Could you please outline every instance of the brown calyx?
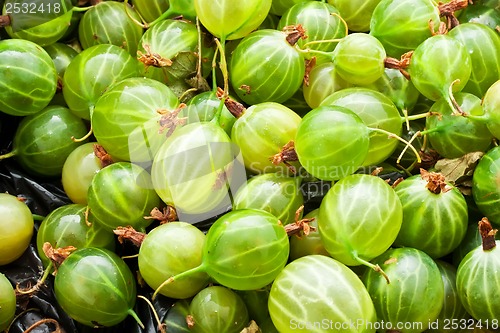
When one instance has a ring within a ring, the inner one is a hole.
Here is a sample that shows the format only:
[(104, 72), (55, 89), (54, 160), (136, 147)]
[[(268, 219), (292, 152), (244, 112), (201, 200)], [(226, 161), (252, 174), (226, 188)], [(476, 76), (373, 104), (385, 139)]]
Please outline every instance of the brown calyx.
[(144, 219), (152, 219), (157, 220), (162, 224), (163, 224), (171, 222), (176, 221), (178, 220), (178, 216), (174, 207), (167, 205), (165, 208), (164, 206), (162, 211), (161, 211), (156, 207), (152, 209), (151, 213), (150, 211), (150, 216), (145, 216)]
[(146, 44), (142, 45), (146, 53), (142, 53), (141, 51), (137, 51), (138, 59), (141, 62), (147, 67), (153, 66), (154, 67), (158, 67), (158, 68), (171, 66), (173, 62), (169, 59), (165, 58), (163, 58), (160, 54), (151, 52), (150, 45)]
[(219, 100), (224, 98), (224, 104), (226, 107), (234, 117), (238, 119), (239, 118), (243, 115), (246, 110), (246, 109), (243, 104), (241, 104), (225, 94), (224, 90), (219, 87), (218, 87), (216, 92), (216, 96)]
[(315, 218), (311, 218), (299, 219), (304, 209), (303, 205), (295, 212), (295, 222), (284, 226), (286, 232), (288, 236), (294, 235), (299, 238), (303, 235), (307, 236), (312, 231), (316, 231), (316, 227), (312, 227), (308, 224), (315, 220)]
[(191, 315), (187, 315), (186, 318), (186, 323), (189, 329), (192, 329), (195, 325), (195, 321), (193, 316)]
[(432, 36), (441, 35), (447, 34), (448, 32), (451, 28), (449, 28), (447, 23), (443, 22), (440, 22), (438, 27), (438, 31), (436, 33), (435, 28), (435, 24), (433, 20), (432, 19), (428, 21), (428, 26)]
[(68, 256), (77, 249), (76, 247), (72, 246), (68, 246), (60, 248), (53, 248), (51, 244), (49, 242), (45, 242), (42, 247), (42, 249), (47, 258), (51, 260), (54, 265), (54, 275), (57, 271), (57, 269)]
[(404, 75), (406, 79), (410, 80), (410, 75), (406, 69), (407, 69), (409, 65), (414, 51), (410, 51), (402, 55), (400, 60), (399, 60), (395, 58), (388, 57), (384, 59), (384, 62), (385, 68), (397, 69)]
[(167, 130), (166, 137), (168, 137), (173, 134), (173, 133), (177, 127), (186, 124), (188, 118), (184, 117), (180, 118), (178, 116), (181, 111), (187, 104), (181, 103), (176, 109), (172, 111), (165, 109), (160, 109), (156, 111), (163, 116), (159, 120), (160, 129), (159, 129), (158, 133), (161, 134)]
[(112, 158), (102, 146), (103, 145), (98, 144), (94, 144), (93, 146), (93, 150), (95, 155), (100, 161), (101, 167), (103, 168), (115, 162), (112, 159)]
[(316, 57), (312, 57), (310, 60), (306, 60), (305, 72), (303, 80), (303, 83), (307, 86), (309, 86), (309, 81), (310, 73), (315, 66), (316, 64)]
[(455, 15), (455, 12), (465, 8), (470, 4), (472, 4), (472, 0), (453, 0), (447, 3), (442, 3), (440, 2), (438, 7), (441, 17), (445, 17), (447, 22), (446, 23), (447, 29), (450, 30), (455, 27), (459, 25), (459, 22)]
[(429, 172), (421, 167), (420, 172), (421, 178), (426, 181), (427, 181), (427, 185), (426, 186), (429, 191), (436, 194), (445, 193), (451, 190), (451, 186), (450, 188), (446, 183), (446, 179), (442, 174), (433, 172)]
[(275, 165), (279, 165), (281, 163), (285, 164), (290, 171), (294, 174), (298, 173), (297, 172), (296, 168), (292, 165), (291, 166), (290, 162), (298, 161), (298, 157), (295, 149), (294, 142), (293, 140), (285, 144), (280, 152), (274, 155), (269, 158), (271, 162)]
[(11, 24), (11, 20), (9, 15), (0, 15), (0, 27), (4, 27), (12, 25)]
[(286, 26), (281, 30), (286, 33), (286, 39), (288, 43), (292, 46), (293, 46), (297, 43), (299, 39), (306, 39), (308, 36), (304, 33), (307, 33), (301, 24), (296, 24), (298, 25), (292, 25)]
[(496, 246), (495, 236), (498, 230), (497, 229), (493, 229), (490, 222), (489, 222), (488, 218), (484, 217), (478, 223), (478, 227), (482, 240), (482, 245), (483, 251), (488, 251), (494, 249)]
[(123, 227), (119, 226), (114, 230), (113, 231), (114, 234), (118, 236), (118, 241), (122, 244), (126, 241), (130, 242), (137, 247), (140, 247), (144, 240), (146, 236), (146, 234), (141, 232), (136, 231), (132, 226)]

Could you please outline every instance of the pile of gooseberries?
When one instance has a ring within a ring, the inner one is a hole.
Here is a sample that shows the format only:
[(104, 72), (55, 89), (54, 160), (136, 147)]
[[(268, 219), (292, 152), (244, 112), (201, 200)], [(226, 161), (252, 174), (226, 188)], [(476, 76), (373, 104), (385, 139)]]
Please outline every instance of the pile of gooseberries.
[[(80, 333), (93, 328), (121, 332), (144, 331), (218, 333), (261, 332), (404, 332), (484, 330), (500, 330), (500, 254), (495, 234), (500, 224), (500, 7), (497, 0), (259, 0), (235, 1), (189, 0), (30, 0), (0, 0), (0, 303), (0, 331), (14, 332), (47, 329)], [(33, 306), (43, 318), (23, 327)], [(24, 267), (26, 258), (36, 261), (35, 267)]]

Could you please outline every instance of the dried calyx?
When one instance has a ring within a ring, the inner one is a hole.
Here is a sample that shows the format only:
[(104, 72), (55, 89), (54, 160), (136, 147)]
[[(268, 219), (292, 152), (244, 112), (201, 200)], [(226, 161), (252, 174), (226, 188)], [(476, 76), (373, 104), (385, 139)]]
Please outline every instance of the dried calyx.
[(497, 229), (493, 229), (490, 222), (489, 222), (488, 218), (484, 217), (478, 223), (478, 227), (482, 240), (482, 245), (483, 251), (489, 251), (495, 248), (496, 247), (496, 243), (495, 236), (498, 230)]
[(445, 178), (442, 174), (433, 172), (429, 172), (421, 167), (420, 172), (420, 174), (422, 179), (427, 182), (426, 188), (430, 191), (436, 194), (445, 193), (451, 190), (452, 188), (446, 183), (446, 179)]

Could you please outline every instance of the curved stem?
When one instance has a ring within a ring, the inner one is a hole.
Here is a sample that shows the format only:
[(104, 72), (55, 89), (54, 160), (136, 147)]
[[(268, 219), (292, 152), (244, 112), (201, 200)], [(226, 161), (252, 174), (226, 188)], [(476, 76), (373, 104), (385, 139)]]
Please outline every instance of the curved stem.
[[(417, 150), (412, 146), (410, 142), (407, 141), (399, 136), (395, 134), (382, 129), (374, 128), (368, 128), (372, 131), (377, 132), (388, 135), (390, 139), (391, 138), (395, 138), (402, 142), (406, 145), (405, 149), (409, 147), (414, 153), (417, 158), (418, 163), (421, 163), (421, 158)], [(400, 158), (399, 157), (397, 163), (401, 162), (400, 161)]]
[(460, 83), (460, 79), (455, 79), (450, 85), (448, 89), (448, 96), (445, 98), (452, 111), (453, 115), (462, 116), (466, 116), (466, 113), (462, 110), (460, 106), (456, 101), (453, 94), (453, 86), (458, 83)]
[(76, 7), (76, 6), (72, 8), (73, 11), (80, 12), (84, 12), (94, 7), (95, 6), (81, 7)]
[(315, 54), (322, 55), (326, 57), (329, 57), (333, 62), (333, 52), (329, 52), (316, 50), (310, 49), (301, 49), (300, 47), (296, 46), (296, 48), (298, 51), (299, 52), (305, 54), (303, 55), (311, 54)]
[(138, 298), (144, 300), (152, 310), (153, 314), (158, 325), (158, 331), (162, 332), (160, 333), (165, 333), (166, 331), (165, 324), (162, 323), (158, 315), (158, 314), (150, 300), (144, 296), (140, 295), (137, 295)]
[(6, 159), (14, 156), (17, 154), (16, 150), (14, 150), (10, 152), (3, 155), (0, 155), (0, 160)]
[(389, 283), (390, 285), (390, 280), (388, 276), (387, 275), (378, 264), (373, 264), (368, 261), (365, 260), (360, 258), (356, 255), (354, 254), (355, 259), (360, 263), (368, 267), (369, 267), (382, 275), (385, 279), (388, 285)]
[(169, 17), (169, 16), (173, 14), (172, 7), (169, 7), (168, 9), (157, 18), (148, 24), (149, 26), (150, 27)]
[(144, 330), (145, 328), (144, 324), (142, 322), (135, 311), (132, 309), (128, 309), (127, 313), (134, 318), (139, 326)]
[(331, 15), (336, 17), (339, 18), (344, 25), (345, 29), (345, 35), (346, 37), (349, 33), (349, 30), (347, 22), (346, 22), (342, 16), (336, 13), (331, 13)]
[[(428, 117), (428, 116), (432, 114), (429, 112), (425, 112), (427, 113), (423, 113), (414, 115), (408, 115), (406, 117), (402, 117), (402, 118), (405, 122), (407, 120), (409, 121), (421, 119)], [(406, 111), (406, 115), (407, 113), (407, 111), (406, 110), (403, 111), (404, 112)]]
[(93, 133), (92, 124), (87, 134), (80, 138), (75, 138), (73, 135), (71, 138), (72, 141), (77, 142), (81, 142), (87, 140)]
[(311, 41), (306, 43), (302, 45), (302, 48), (306, 48), (310, 46), (311, 45), (321, 44), (326, 43), (332, 43), (339, 42), (343, 39), (341, 38), (339, 39), (321, 40)]
[(218, 125), (223, 109), (225, 100), (229, 94), (229, 86), (228, 71), (225, 53), (225, 36), (219, 41), (216, 37), (215, 40), (218, 50), (220, 54), (220, 60), (219, 67), (222, 73), (223, 79), (223, 83), (224, 87), (223, 88), (224, 92), (221, 98), (220, 97), (220, 102), (214, 117), (214, 119)]
[(19, 288), (19, 284), (16, 288), (16, 294), (24, 295), (33, 293), (39, 290), (39, 289), (45, 282), (52, 270), (54, 266), (53, 262), (51, 260), (50, 262), (47, 266), (42, 276), (37, 282), (34, 286), (30, 287), (31, 288), (23, 289)]
[(175, 281), (176, 280), (191, 276), (192, 275), (201, 272), (205, 271), (205, 267), (203, 263), (198, 266), (173, 276), (172, 276), (166, 280), (161, 284), (156, 289), (152, 296), (152, 300), (155, 300), (156, 296), (160, 292), (162, 288)]

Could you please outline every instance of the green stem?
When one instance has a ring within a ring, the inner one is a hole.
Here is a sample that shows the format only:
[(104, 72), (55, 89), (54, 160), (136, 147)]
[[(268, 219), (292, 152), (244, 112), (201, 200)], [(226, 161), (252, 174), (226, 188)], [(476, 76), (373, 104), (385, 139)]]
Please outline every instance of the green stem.
[(73, 11), (80, 12), (84, 12), (94, 7), (95, 6), (81, 7), (76, 7), (76, 6), (72, 8)]
[[(418, 152), (411, 144), (411, 142), (409, 142), (399, 136), (395, 134), (382, 129), (376, 128), (369, 128), (370, 131), (377, 132), (388, 135), (390, 139), (391, 138), (395, 138), (402, 142), (406, 145), (405, 149), (410, 148), (414, 153), (417, 159), (418, 163), (421, 163), (421, 158)], [(398, 159), (398, 164), (400, 160), (401, 159)]]
[(32, 214), (33, 219), (36, 221), (43, 221), (45, 218), (46, 217), (36, 214)]
[(428, 117), (430, 114), (430, 112), (427, 112), (425, 113), (413, 115), (409, 115), (405, 117), (402, 117), (402, 120), (409, 120), (409, 121), (421, 119)]
[(16, 293), (23, 295), (30, 294), (35, 292), (39, 290), (40, 286), (42, 286), (45, 282), (49, 275), (52, 271), (54, 265), (52, 261), (51, 260), (45, 269), (42, 276), (37, 282), (35, 285), (27, 289), (21, 289), (18, 287), (16, 287)]
[(3, 155), (0, 155), (0, 160), (6, 159), (14, 156), (17, 154), (16, 150), (12, 150), (12, 151)]
[(152, 300), (155, 300), (156, 296), (160, 292), (162, 288), (175, 281), (176, 280), (182, 279), (186, 277), (188, 277), (194, 274), (205, 271), (205, 266), (203, 263), (198, 266), (178, 274), (170, 277), (157, 287), (152, 296)]
[(368, 261), (365, 260), (360, 258), (355, 254), (353, 254), (354, 258), (360, 263), (374, 270), (379, 273), (386, 279), (388, 285), (389, 283), (390, 285), (390, 281), (388, 276), (387, 275), (378, 264), (373, 264)]
[(313, 55), (315, 54), (322, 55), (329, 58), (332, 62), (333, 60), (333, 52), (329, 52), (316, 50), (310, 49), (302, 49), (297, 46), (296, 48), (298, 51), (299, 52), (304, 54), (305, 55), (311, 54)]
[(128, 309), (127, 313), (134, 318), (139, 326), (144, 330), (145, 328), (144, 324), (142, 322), (135, 311), (132, 309)]
[[(225, 53), (225, 37), (221, 37), (220, 41), (215, 37), (215, 41), (220, 54), (220, 60), (219, 67), (222, 73), (223, 79), (224, 92), (216, 112), (214, 118), (217, 124), (220, 124), (220, 119), (223, 109), (225, 101), (229, 93), (229, 86), (228, 71)], [(213, 86), (216, 87), (216, 85)]]
[(129, 7), (128, 0), (125, 0), (124, 3), (125, 8), (125, 12), (129, 19), (137, 25), (144, 29), (147, 29), (149, 26), (145, 21), (142, 16), (138, 13), (137, 13), (141, 19), (143, 21), (141, 22), (137, 21), (130, 13), (129, 11)]
[(342, 39), (342, 38), (340, 39), (335, 39), (325, 40), (321, 40), (311, 41), (306, 43), (302, 45), (302, 48), (306, 48), (310, 46), (308, 45), (313, 45), (327, 43), (337, 43), (341, 41)]

